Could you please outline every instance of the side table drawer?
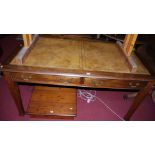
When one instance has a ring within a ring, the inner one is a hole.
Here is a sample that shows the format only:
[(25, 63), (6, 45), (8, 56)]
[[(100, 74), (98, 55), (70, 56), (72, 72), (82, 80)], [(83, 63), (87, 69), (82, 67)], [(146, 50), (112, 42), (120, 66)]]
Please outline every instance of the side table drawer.
[(85, 78), (85, 84), (83, 85), (87, 86), (91, 86), (97, 88), (115, 88), (126, 89), (124, 88), (129, 89), (139, 89), (144, 87), (147, 83), (147, 81), (140, 81), (136, 80), (138, 81), (134, 80), (133, 81), (129, 80), (122, 80), (104, 79), (100, 78), (102, 79)]
[(38, 74), (24, 73), (20, 74), (22, 73), (11, 73), (11, 76), (14, 81), (21, 82), (36, 83), (47, 84), (51, 84), (66, 85), (72, 85), (74, 86), (79, 85), (80, 81), (80, 78), (78, 77), (67, 76), (51, 75)]

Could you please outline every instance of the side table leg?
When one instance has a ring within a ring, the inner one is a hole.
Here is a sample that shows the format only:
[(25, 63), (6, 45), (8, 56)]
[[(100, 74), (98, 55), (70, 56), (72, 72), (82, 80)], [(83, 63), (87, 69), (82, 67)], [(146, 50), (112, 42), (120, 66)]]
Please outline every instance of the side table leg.
[(17, 83), (14, 81), (13, 81), (9, 72), (4, 72), (4, 77), (9, 89), (12, 96), (15, 102), (19, 112), (19, 115), (23, 116), (25, 114), (23, 104), (22, 106), (22, 101), (19, 88)]
[(130, 120), (131, 117), (136, 110), (139, 106), (147, 94), (148, 94), (152, 87), (154, 83), (155, 82), (148, 82), (148, 84), (141, 90), (139, 92), (135, 98), (133, 102), (133, 103), (124, 117), (125, 120)]

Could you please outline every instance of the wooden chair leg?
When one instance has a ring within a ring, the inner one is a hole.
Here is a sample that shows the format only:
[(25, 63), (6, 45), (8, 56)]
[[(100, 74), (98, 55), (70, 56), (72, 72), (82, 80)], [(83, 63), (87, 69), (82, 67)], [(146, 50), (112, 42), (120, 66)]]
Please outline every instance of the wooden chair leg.
[(124, 117), (125, 120), (130, 120), (130, 119), (133, 114), (137, 109), (147, 94), (148, 94), (152, 87), (154, 83), (155, 82), (148, 82), (148, 84), (140, 91), (139, 92), (135, 98), (133, 103)]
[(19, 113), (19, 115), (23, 116), (25, 114), (23, 104), (22, 106), (22, 101), (19, 88), (16, 82), (13, 81), (10, 75), (10, 73), (6, 72), (2, 73), (4, 74), (4, 77), (6, 81), (11, 94), (12, 94), (14, 100), (18, 109)]

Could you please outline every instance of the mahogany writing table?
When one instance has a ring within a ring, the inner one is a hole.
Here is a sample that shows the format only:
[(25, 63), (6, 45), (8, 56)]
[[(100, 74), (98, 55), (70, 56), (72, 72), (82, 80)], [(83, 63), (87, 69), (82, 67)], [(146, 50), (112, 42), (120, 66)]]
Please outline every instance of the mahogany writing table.
[[(11, 93), (14, 99), (20, 115), (29, 114), (49, 115), (72, 116), (76, 116), (76, 88), (79, 87), (125, 89), (139, 90), (138, 94), (134, 99), (133, 103), (124, 117), (125, 120), (129, 120), (132, 115), (151, 89), (155, 82), (155, 77), (151, 75), (145, 66), (141, 62), (133, 52), (129, 59), (125, 57), (120, 44), (103, 42), (104, 41), (96, 41), (81, 39), (75, 39), (53, 38), (41, 37), (37, 35), (32, 36), (28, 35), (22, 36), (28, 39), (24, 41), (24, 47), (16, 53), (1, 67), (5, 78)], [(30, 83), (55, 86), (58, 87), (49, 87), (39, 86), (35, 88), (28, 107), (28, 110), (24, 110), (18, 86), (18, 82)], [(134, 62), (136, 65), (136, 69), (132, 70), (132, 66), (134, 69)], [(42, 104), (43, 100), (46, 104)], [(50, 109), (55, 108), (54, 111)]]

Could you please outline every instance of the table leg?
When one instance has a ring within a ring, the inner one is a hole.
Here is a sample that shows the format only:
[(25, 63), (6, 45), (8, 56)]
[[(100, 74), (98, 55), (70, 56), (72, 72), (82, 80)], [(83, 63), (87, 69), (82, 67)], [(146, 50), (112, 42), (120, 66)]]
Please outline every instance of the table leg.
[(124, 117), (125, 120), (130, 120), (131, 117), (136, 110), (139, 106), (145, 97), (149, 92), (154, 84), (154, 82), (148, 82), (148, 84), (141, 90), (139, 92), (135, 98), (133, 102), (133, 103)]
[(19, 115), (23, 116), (25, 114), (23, 104), (22, 106), (22, 101), (19, 88), (17, 82), (13, 81), (10, 74), (12, 74), (8, 72), (4, 72), (4, 77), (10, 91), (10, 93), (11, 93), (14, 100), (18, 109), (19, 113)]

